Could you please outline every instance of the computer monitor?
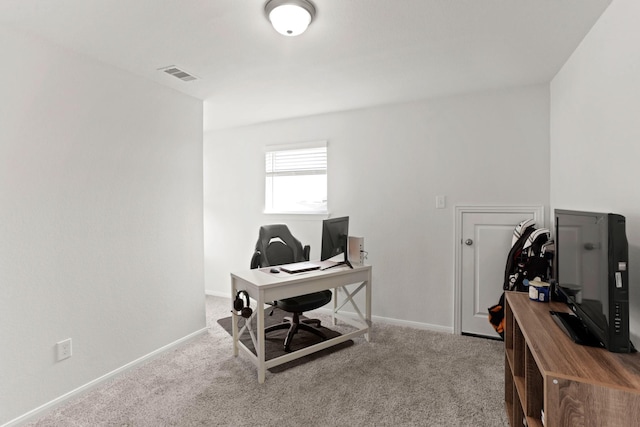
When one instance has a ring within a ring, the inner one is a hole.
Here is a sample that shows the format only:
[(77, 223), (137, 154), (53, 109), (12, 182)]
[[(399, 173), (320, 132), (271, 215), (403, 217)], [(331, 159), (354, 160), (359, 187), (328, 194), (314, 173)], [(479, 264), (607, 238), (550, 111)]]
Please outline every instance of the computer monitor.
[(324, 261), (344, 253), (344, 260), (338, 263), (337, 265), (343, 265), (345, 264), (352, 268), (353, 268), (348, 259), (347, 252), (349, 217), (340, 217), (323, 220), (322, 235), (321, 260)]

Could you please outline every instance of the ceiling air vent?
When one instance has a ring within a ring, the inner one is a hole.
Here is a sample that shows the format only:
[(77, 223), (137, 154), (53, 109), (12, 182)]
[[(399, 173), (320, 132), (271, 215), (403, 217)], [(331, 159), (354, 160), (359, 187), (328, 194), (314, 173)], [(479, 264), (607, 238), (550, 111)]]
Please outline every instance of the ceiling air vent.
[(172, 65), (173, 66), (164, 67), (158, 70), (164, 71), (164, 72), (173, 76), (181, 80), (186, 82), (190, 81), (197, 80), (197, 77), (182, 70)]

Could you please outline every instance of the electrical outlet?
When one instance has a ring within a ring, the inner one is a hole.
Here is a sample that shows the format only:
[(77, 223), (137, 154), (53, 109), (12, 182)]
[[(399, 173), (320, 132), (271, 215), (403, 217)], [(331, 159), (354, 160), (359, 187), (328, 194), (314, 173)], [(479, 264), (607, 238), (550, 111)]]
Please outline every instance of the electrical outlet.
[(72, 342), (71, 338), (64, 340), (57, 343), (56, 342), (57, 354), (57, 360), (60, 361), (68, 358), (72, 356)]

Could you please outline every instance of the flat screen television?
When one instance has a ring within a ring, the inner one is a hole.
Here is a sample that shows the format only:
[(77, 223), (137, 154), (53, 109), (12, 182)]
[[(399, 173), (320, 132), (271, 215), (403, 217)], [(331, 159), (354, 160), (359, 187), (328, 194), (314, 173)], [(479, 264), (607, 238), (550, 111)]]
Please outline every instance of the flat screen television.
[(348, 259), (348, 250), (347, 252), (348, 237), (349, 217), (340, 217), (323, 220), (322, 229), (321, 260), (324, 261), (344, 253), (343, 260), (332, 266), (347, 265), (352, 268), (353, 268)]
[(551, 312), (559, 326), (578, 344), (602, 347), (612, 352), (625, 353), (632, 351), (629, 335), (628, 243), (626, 236), (626, 218), (618, 214), (555, 209), (555, 247), (554, 278), (555, 282), (554, 299), (564, 302), (570, 307), (572, 313)]

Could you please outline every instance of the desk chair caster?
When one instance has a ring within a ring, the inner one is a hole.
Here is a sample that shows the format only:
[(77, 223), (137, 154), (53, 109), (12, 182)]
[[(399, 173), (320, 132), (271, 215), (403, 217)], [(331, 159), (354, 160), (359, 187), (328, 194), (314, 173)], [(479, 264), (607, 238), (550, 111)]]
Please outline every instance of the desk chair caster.
[[(320, 327), (320, 320), (316, 319), (304, 319), (300, 321), (300, 313), (295, 312), (292, 317), (285, 317), (284, 322), (265, 328), (265, 334), (277, 330), (288, 329), (288, 332), (284, 342), (284, 348), (285, 352), (291, 352), (291, 342), (294, 336), (300, 329), (314, 334), (322, 339), (322, 341), (326, 340), (327, 338), (323, 332), (316, 328)], [(314, 327), (309, 325), (316, 325)]]

